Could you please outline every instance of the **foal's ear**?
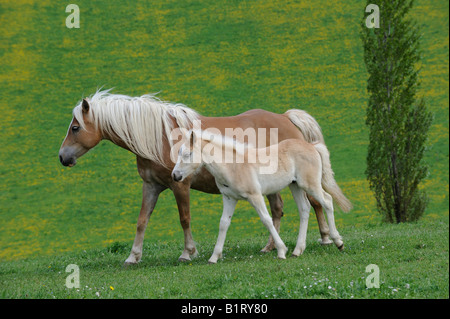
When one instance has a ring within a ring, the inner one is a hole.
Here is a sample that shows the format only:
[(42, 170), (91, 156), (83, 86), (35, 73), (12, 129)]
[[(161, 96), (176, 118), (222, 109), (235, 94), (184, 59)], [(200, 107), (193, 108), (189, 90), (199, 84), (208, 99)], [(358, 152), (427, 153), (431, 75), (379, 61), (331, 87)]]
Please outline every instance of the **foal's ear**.
[(195, 139), (196, 138), (194, 132), (195, 131), (191, 131), (190, 140), (190, 148), (193, 149), (195, 142), (194, 138)]
[(85, 99), (83, 99), (82, 104), (82, 109), (84, 113), (88, 113), (89, 111), (90, 106), (89, 105), (88, 101)]

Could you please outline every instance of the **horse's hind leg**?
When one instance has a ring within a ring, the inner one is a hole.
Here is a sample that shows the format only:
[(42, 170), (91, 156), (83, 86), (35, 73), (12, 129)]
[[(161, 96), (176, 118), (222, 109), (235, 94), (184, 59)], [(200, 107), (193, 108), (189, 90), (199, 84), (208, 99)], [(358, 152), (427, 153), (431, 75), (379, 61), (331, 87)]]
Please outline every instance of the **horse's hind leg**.
[(214, 251), (208, 262), (212, 264), (217, 263), (217, 260), (222, 257), (223, 248), (226, 236), (227, 231), (231, 222), (231, 219), (233, 215), (237, 201), (238, 200), (223, 195), (223, 211), (222, 216), (220, 221), (219, 232), (218, 238), (215, 246)]
[(278, 258), (285, 259), (285, 255), (287, 251), (287, 248), (281, 239), (278, 233), (275, 228), (268, 212), (266, 206), (263, 196), (260, 194), (256, 194), (248, 197), (247, 199), (251, 205), (255, 208), (264, 226), (268, 229), (274, 240), (275, 246), (277, 249), (278, 254)]
[[(281, 218), (283, 215), (283, 201), (279, 193), (275, 194), (267, 195), (267, 198), (269, 202), (271, 210), (273, 224), (278, 234), (280, 231), (280, 226)], [(269, 234), (269, 240), (267, 244), (267, 245), (260, 251), (265, 253), (269, 252), (275, 248), (273, 237)]]
[(290, 187), (291, 192), (297, 205), (300, 217), (300, 224), (298, 238), (296, 246), (292, 254), (294, 256), (300, 256), (304, 251), (306, 247), (306, 242), (307, 230), (308, 226), (309, 214), (311, 206), (306, 196), (306, 193), (298, 185), (293, 183)]
[(330, 236), (333, 242), (334, 242), (338, 249), (342, 251), (344, 248), (344, 244), (342, 240), (342, 238), (337, 230), (335, 223), (334, 215), (333, 204), (332, 196), (326, 192), (324, 190), (323, 192), (323, 196), (325, 199), (326, 204), (325, 204), (327, 217), (329, 225), (330, 231)]
[(308, 199), (310, 203), (313, 207), (315, 212), (321, 237), (319, 241), (321, 245), (329, 245), (333, 243), (330, 239), (329, 236), (330, 231), (326, 220), (323, 211), (322, 207), (315, 199), (308, 195)]
[(324, 209), (327, 215), (328, 223), (330, 231), (330, 237), (339, 250), (343, 250), (344, 244), (342, 238), (337, 230), (335, 223), (332, 196), (326, 192), (320, 187), (320, 189), (318, 188), (311, 191), (313, 192), (308, 192), (313, 198), (317, 200)]

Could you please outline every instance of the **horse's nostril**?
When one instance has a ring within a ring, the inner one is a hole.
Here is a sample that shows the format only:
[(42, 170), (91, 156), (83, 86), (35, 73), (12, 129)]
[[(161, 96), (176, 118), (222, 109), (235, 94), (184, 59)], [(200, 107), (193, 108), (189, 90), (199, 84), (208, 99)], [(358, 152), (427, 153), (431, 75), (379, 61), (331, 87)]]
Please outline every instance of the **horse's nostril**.
[(181, 180), (182, 176), (178, 171), (177, 172), (173, 172), (172, 175), (173, 180), (178, 182), (179, 181)]
[(63, 159), (61, 155), (59, 155), (59, 159), (61, 163), (63, 163)]

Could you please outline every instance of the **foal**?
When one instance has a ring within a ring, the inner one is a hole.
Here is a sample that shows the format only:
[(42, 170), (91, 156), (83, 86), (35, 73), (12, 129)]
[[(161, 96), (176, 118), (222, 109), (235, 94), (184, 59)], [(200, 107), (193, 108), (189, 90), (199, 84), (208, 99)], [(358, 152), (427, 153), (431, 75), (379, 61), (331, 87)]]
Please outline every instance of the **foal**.
[[(273, 237), (278, 254), (278, 258), (285, 259), (287, 248), (276, 231), (266, 207), (263, 195), (276, 193), (289, 186), (298, 208), (300, 216), (300, 227), (297, 243), (292, 255), (297, 256), (302, 254), (306, 246), (306, 237), (310, 206), (306, 195), (310, 195), (323, 207), (327, 215), (331, 238), (339, 250), (343, 250), (343, 242), (336, 228), (334, 219), (332, 195), (342, 193), (335, 181), (331, 167), (328, 150), (323, 143), (312, 144), (296, 139), (288, 139), (269, 147), (257, 149), (252, 146), (239, 143), (224, 136), (208, 134), (207, 131), (190, 131), (189, 141), (185, 142), (179, 150), (177, 162), (172, 172), (172, 178), (176, 181), (182, 181), (197, 170), (204, 166), (215, 178), (216, 184), (223, 196), (223, 209), (217, 242), (209, 262), (214, 264), (222, 255), (223, 247), (227, 231), (238, 200), (243, 199), (248, 201), (256, 210), (261, 220)], [(232, 160), (224, 161), (224, 157), (230, 159), (230, 154)], [(267, 161), (271, 165), (264, 165)]]

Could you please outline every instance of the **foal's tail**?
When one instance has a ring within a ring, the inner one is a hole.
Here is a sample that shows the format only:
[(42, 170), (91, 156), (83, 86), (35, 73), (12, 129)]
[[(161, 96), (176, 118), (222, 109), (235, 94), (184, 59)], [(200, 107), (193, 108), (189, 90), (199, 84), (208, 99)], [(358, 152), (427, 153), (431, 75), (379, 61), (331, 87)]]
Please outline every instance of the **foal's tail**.
[(337, 184), (334, 178), (334, 173), (331, 167), (330, 158), (329, 152), (324, 143), (318, 143), (313, 145), (320, 155), (322, 160), (322, 185), (323, 189), (331, 195), (334, 200), (343, 211), (346, 212), (350, 211), (353, 207), (351, 203), (345, 196), (340, 188)]
[(296, 109), (292, 109), (285, 112), (284, 115), (288, 117), (291, 122), (301, 131), (304, 136), (305, 140), (309, 143), (321, 143), (325, 144), (323, 135), (320, 127), (316, 120), (310, 115), (306, 111)]
[(330, 194), (341, 209), (345, 212), (351, 211), (352, 206), (351, 202), (347, 199), (340, 188), (337, 184), (334, 178), (334, 173), (331, 167), (329, 152), (325, 144), (323, 135), (320, 126), (314, 118), (305, 111), (296, 109), (291, 109), (284, 113), (289, 119), (302, 133), (307, 142), (313, 144), (320, 155), (322, 160), (322, 186), (326, 192)]

